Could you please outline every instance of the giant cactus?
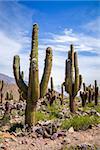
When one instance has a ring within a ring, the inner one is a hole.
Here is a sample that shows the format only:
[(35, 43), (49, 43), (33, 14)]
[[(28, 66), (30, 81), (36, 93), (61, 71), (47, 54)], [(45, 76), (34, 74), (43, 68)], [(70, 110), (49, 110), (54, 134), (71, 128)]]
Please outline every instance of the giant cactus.
[(45, 65), (44, 70), (42, 78), (40, 85), (39, 84), (39, 80), (38, 63), (38, 25), (36, 24), (33, 25), (32, 38), (32, 44), (30, 58), (29, 78), (29, 80), (28, 85), (26, 85), (21, 74), (20, 67), (20, 60), (19, 56), (14, 56), (13, 65), (14, 74), (16, 82), (18, 86), (23, 93), (23, 98), (26, 99), (26, 104), (25, 119), (25, 123), (29, 125), (30, 126), (35, 124), (36, 123), (36, 119), (35, 116), (37, 100), (45, 95), (47, 90), (48, 83), (51, 71), (52, 65), (52, 50), (49, 46), (46, 50), (46, 52)]
[(79, 72), (78, 61), (77, 54), (78, 53), (74, 52), (74, 48), (72, 44), (70, 47), (71, 49), (68, 53), (68, 59), (66, 60), (65, 75), (65, 81), (64, 83), (65, 87), (65, 91), (69, 94), (70, 102), (69, 107), (70, 105), (70, 110), (73, 114), (75, 111), (75, 98), (77, 94), (81, 87), (82, 80), (82, 76), (78, 74), (80, 73)]

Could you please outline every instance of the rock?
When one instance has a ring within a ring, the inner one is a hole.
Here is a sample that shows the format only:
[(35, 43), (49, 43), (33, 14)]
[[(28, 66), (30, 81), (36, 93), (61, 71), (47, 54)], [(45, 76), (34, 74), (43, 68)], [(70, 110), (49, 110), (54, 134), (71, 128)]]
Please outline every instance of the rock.
[(63, 144), (67, 144), (71, 143), (71, 140), (69, 138), (65, 137), (61, 143), (61, 144), (65, 145)]
[(41, 127), (37, 129), (36, 128), (36, 133), (41, 134), (39, 135), (44, 135), (44, 132), (42, 128)]
[(58, 132), (58, 136), (66, 136), (66, 133), (63, 131), (58, 131), (57, 134)]
[(27, 140), (25, 138), (22, 142), (22, 144), (28, 144)]
[(84, 150), (89, 150), (87, 149), (95, 150), (96, 149), (94, 145), (90, 144), (88, 144), (82, 143), (84, 144), (80, 144), (75, 147), (75, 149), (77, 149), (81, 150), (79, 149)]
[(51, 137), (52, 141), (53, 140), (57, 139), (58, 135), (58, 133), (54, 133)]
[(58, 115), (59, 120), (60, 119), (64, 118), (64, 115), (61, 111)]
[(74, 132), (74, 128), (72, 127), (70, 127), (68, 131), (69, 133), (73, 133)]
[(99, 117), (100, 117), (100, 113), (98, 112), (95, 114)]

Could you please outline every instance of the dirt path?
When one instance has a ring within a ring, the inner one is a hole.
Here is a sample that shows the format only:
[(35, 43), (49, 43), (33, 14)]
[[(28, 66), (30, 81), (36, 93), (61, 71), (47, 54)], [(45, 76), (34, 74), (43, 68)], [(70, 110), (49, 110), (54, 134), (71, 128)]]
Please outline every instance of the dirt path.
[(33, 134), (22, 137), (15, 136), (15, 137), (11, 139), (6, 137), (0, 144), (1, 149), (0, 150), (4, 149), (5, 150), (60, 150), (66, 145), (68, 146), (66, 147), (75, 146), (79, 144), (88, 144), (95, 145), (99, 148), (97, 149), (99, 150), (100, 146), (100, 125), (96, 127), (91, 128), (93, 129), (88, 129), (87, 131), (83, 131), (75, 132), (76, 131), (69, 132), (67, 131), (65, 136), (57, 138), (56, 140), (52, 140), (48, 138), (49, 139), (43, 139), (42, 137), (38, 137), (38, 138)]

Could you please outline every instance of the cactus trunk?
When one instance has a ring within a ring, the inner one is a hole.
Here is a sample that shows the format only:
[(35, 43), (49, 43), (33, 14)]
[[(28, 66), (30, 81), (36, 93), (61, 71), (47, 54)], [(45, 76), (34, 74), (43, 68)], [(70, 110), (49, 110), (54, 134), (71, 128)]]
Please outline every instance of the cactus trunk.
[(69, 107), (70, 107), (70, 111), (73, 113), (75, 113), (75, 96), (74, 98), (71, 94), (69, 97), (70, 102)]

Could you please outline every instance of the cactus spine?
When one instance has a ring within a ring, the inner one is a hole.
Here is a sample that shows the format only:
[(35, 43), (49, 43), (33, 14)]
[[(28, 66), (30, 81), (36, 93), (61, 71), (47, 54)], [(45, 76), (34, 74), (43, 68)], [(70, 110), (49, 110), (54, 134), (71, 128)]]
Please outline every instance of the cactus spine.
[(35, 124), (36, 122), (35, 114), (36, 110), (36, 105), (39, 98), (43, 97), (46, 93), (49, 79), (51, 71), (52, 65), (52, 50), (49, 46), (46, 50), (46, 52), (45, 65), (44, 70), (42, 78), (40, 85), (39, 84), (39, 79), (38, 62), (38, 25), (36, 24), (33, 25), (32, 38), (32, 44), (30, 58), (29, 78), (29, 80), (28, 87), (23, 80), (22, 76), (20, 72), (20, 60), (19, 56), (14, 56), (13, 67), (15, 79), (18, 86), (23, 93), (23, 98), (26, 99), (26, 104), (25, 119), (25, 123), (29, 125), (30, 126)]
[(78, 53), (74, 52), (74, 48), (72, 44), (70, 47), (71, 50), (68, 52), (68, 59), (66, 60), (65, 75), (65, 91), (69, 94), (70, 102), (69, 107), (70, 105), (70, 110), (73, 114), (75, 111), (75, 97), (80, 89), (82, 81), (82, 77), (83, 76), (79, 75), (79, 71), (78, 62), (77, 54)]
[(3, 93), (4, 81), (2, 80), (0, 80), (0, 103), (2, 103), (3, 97)]

